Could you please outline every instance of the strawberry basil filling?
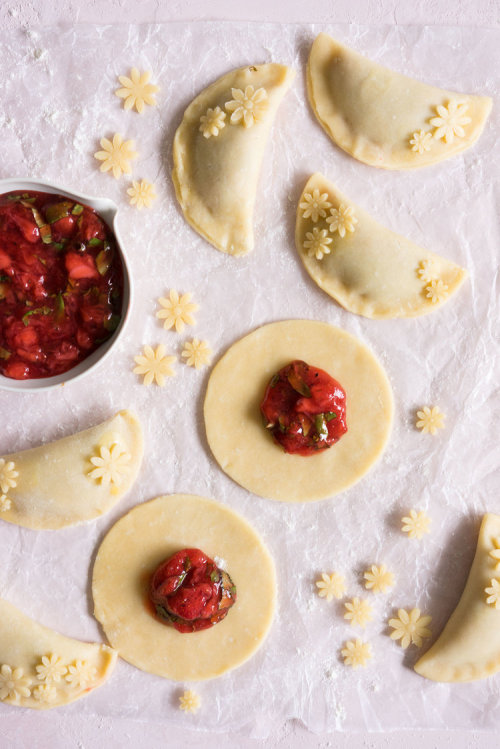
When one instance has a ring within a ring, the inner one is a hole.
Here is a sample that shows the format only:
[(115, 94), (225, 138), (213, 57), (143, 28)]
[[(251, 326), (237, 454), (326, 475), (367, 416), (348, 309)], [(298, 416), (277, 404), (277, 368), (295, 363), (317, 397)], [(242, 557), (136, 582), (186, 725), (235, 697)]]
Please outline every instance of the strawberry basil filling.
[(54, 194), (18, 191), (0, 195), (0, 374), (16, 379), (42, 378), (63, 373), (84, 359), (112, 335), (121, 318), (123, 283), (123, 268), (113, 233), (93, 209), (74, 200)]
[(198, 549), (192, 548), (179, 551), (158, 566), (151, 579), (150, 588), (150, 598), (160, 619), (182, 633), (194, 632), (209, 628), (223, 620), (236, 600), (236, 588), (227, 572), (218, 568), (215, 562)]
[(308, 456), (329, 448), (340, 439), (347, 430), (346, 419), (346, 395), (341, 385), (326, 372), (299, 360), (295, 360), (281, 369), (272, 378), (268, 385), (260, 407), (265, 426), (271, 433), (276, 442), (282, 446), (287, 453)]

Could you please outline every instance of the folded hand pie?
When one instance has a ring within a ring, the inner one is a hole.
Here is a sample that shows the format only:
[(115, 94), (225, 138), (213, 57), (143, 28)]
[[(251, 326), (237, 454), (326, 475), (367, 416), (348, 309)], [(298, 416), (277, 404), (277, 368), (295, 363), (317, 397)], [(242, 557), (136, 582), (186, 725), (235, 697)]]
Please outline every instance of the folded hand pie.
[(142, 428), (136, 417), (127, 410), (118, 413), (110, 419), (92, 428), (41, 446), (1, 457), (0, 462), (0, 519), (33, 529), (56, 529), (93, 519), (105, 513), (130, 489), (136, 478), (141, 464), (143, 452)]
[(37, 623), (5, 600), (0, 599), (0, 701), (10, 704), (38, 709), (47, 709), (67, 704), (87, 695), (107, 679), (115, 666), (117, 652), (104, 644), (82, 642), (62, 635)]
[(335, 185), (317, 172), (309, 179), (299, 200), (295, 235), (297, 251), (308, 273), (317, 284), (347, 310), (371, 318), (413, 317), (429, 313), (443, 305), (459, 288), (467, 275), (464, 269), (380, 225), (368, 214), (339, 192)]
[(415, 664), (415, 671), (426, 678), (440, 682), (464, 682), (481, 679), (497, 673), (500, 669), (500, 515), (486, 514), (483, 518), (479, 534), (476, 552), (466, 585), (458, 604), (437, 641)]
[(334, 142), (353, 157), (369, 165), (389, 169), (408, 169), (433, 164), (463, 151), (475, 143), (482, 132), (493, 102), (489, 97), (466, 95), (436, 88), (390, 70), (341, 45), (322, 32), (313, 43), (308, 63), (307, 80), (309, 98), (317, 119)]
[(173, 179), (178, 200), (186, 218), (193, 228), (219, 250), (234, 255), (243, 255), (253, 249), (253, 235), (252, 220), (259, 173), (269, 133), (279, 104), (292, 83), (295, 72), (283, 65), (272, 63), (236, 69), (221, 77), (198, 95), (188, 107), (174, 138), (173, 155), (174, 160)]

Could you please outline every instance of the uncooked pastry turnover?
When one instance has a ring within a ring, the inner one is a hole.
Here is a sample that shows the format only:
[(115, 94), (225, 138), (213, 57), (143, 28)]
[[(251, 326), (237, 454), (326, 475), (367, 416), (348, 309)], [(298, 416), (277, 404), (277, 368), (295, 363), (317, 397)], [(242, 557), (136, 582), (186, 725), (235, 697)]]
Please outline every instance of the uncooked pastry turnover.
[(279, 104), (292, 83), (295, 72), (283, 65), (271, 63), (233, 70), (220, 78), (199, 94), (188, 107), (174, 138), (173, 153), (174, 164), (173, 179), (178, 199), (186, 219), (196, 231), (221, 251), (234, 255), (243, 255), (252, 250), (254, 246), (252, 220), (259, 173), (269, 133)]
[(460, 287), (467, 275), (463, 268), (419, 246), (379, 224), (367, 213), (354, 204), (320, 173), (315, 173), (308, 181), (299, 200), (297, 211), (295, 236), (297, 251), (309, 275), (320, 287), (346, 309), (356, 314), (371, 318), (413, 317), (426, 314), (442, 306)]
[(53, 442), (0, 458), (4, 469), (12, 463), (12, 469), (17, 475), (12, 479), (5, 495), (4, 503), (0, 507), (0, 519), (33, 529), (56, 529), (77, 524), (104, 515), (130, 489), (137, 476), (143, 456), (143, 441), (141, 424), (131, 412), (124, 410), (97, 426)]
[[(178, 681), (206, 680), (216, 677), (244, 663), (262, 644), (271, 625), (275, 608), (276, 586), (274, 564), (261, 539), (247, 521), (230, 509), (212, 500), (197, 496), (180, 494), (160, 497), (136, 507), (115, 524), (102, 543), (95, 562), (92, 587), (96, 617), (102, 625), (108, 639), (124, 659), (142, 670)], [(237, 600), (223, 621), (209, 629), (194, 633), (182, 634), (157, 619), (150, 604), (148, 595), (150, 578), (160, 563), (182, 548), (199, 548), (211, 558), (218, 557), (237, 588)]]
[(307, 80), (309, 98), (317, 119), (334, 142), (353, 157), (369, 165), (389, 169), (409, 169), (436, 163), (467, 149), (479, 138), (491, 109), (492, 101), (489, 97), (466, 95), (436, 88), (407, 77), (379, 65), (340, 44), (322, 32), (313, 43), (308, 63)]
[(497, 673), (500, 669), (500, 610), (487, 603), (486, 589), (497, 576), (495, 560), (490, 553), (497, 548), (497, 543), (500, 539), (500, 515), (486, 514), (483, 518), (479, 534), (476, 552), (465, 588), (458, 604), (437, 641), (415, 664), (415, 671), (426, 678), (440, 682), (465, 682), (481, 679)]
[(108, 646), (97, 643), (87, 643), (67, 637), (41, 625), (27, 616), (7, 601), (0, 599), (0, 701), (11, 704), (38, 709), (46, 709), (67, 704), (87, 695), (109, 677), (115, 665), (117, 653)]
[[(368, 471), (381, 455), (389, 437), (393, 411), (392, 391), (386, 373), (369, 349), (356, 338), (342, 330), (320, 321), (291, 320), (265, 325), (236, 342), (214, 367), (208, 384), (204, 407), (205, 424), (208, 442), (219, 465), (232, 479), (251, 492), (267, 498), (292, 502), (324, 499), (352, 486)], [(346, 393), (346, 414), (348, 431), (338, 442), (328, 449), (307, 457), (285, 453), (263, 426), (260, 405), (267, 386), (274, 374), (294, 359), (304, 360), (312, 366), (323, 369), (340, 383)]]

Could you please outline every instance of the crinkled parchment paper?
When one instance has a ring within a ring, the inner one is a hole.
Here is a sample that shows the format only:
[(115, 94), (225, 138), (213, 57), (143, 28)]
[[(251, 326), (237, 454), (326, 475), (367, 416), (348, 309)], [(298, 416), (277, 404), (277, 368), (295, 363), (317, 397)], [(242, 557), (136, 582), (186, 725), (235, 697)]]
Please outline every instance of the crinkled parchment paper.
[[(299, 718), (311, 731), (416, 728), (500, 728), (500, 715), (496, 707), (500, 676), (472, 684), (440, 685), (425, 680), (411, 670), (419, 652), (403, 650), (388, 637), (387, 620), (400, 607), (418, 606), (433, 617), (433, 633), (438, 634), (460, 596), (474, 552), (481, 514), (500, 511), (498, 468), (499, 378), (498, 189), (497, 107), (476, 147), (438, 166), (407, 173), (380, 171), (356, 162), (333, 145), (315, 120), (305, 96), (304, 69), (311, 42), (322, 29), (379, 62), (436, 85), (469, 93), (498, 94), (499, 35), (495, 30), (419, 27), (305, 26), (199, 23), (150, 26), (65, 27), (0, 33), (2, 84), (0, 177), (34, 176), (91, 194), (113, 198), (120, 206), (119, 224), (134, 277), (135, 301), (129, 330), (112, 357), (83, 380), (39, 395), (0, 392), (0, 455), (83, 429), (128, 406), (137, 412), (146, 430), (146, 455), (138, 483), (111, 513), (95, 522), (68, 530), (35, 532), (0, 522), (0, 594), (44, 624), (81, 639), (103, 638), (93, 616), (89, 582), (96, 551), (107, 530), (128, 508), (163, 493), (188, 492), (211, 496), (241, 512), (262, 534), (276, 561), (279, 584), (279, 610), (266, 644), (246, 665), (217, 680), (195, 685), (204, 703), (196, 717), (178, 710), (179, 685), (144, 673), (120, 660), (111, 680), (89, 697), (63, 709), (76, 714), (123, 716), (182, 724), (202, 730), (243, 731), (263, 737), (287, 718)], [(145, 387), (133, 372), (133, 358), (145, 345), (162, 343), (179, 356), (183, 342), (194, 335), (209, 340), (216, 359), (237, 339), (261, 324), (285, 318), (313, 318), (339, 325), (363, 340), (383, 362), (393, 385), (396, 409), (392, 439), (380, 463), (355, 488), (324, 502), (293, 506), (254, 497), (228, 479), (211, 457), (204, 434), (202, 407), (209, 370), (196, 371), (179, 362), (165, 388)], [(216, 251), (188, 227), (177, 205), (170, 176), (172, 139), (186, 106), (206, 85), (233, 67), (272, 61), (289, 64), (297, 70), (297, 80), (279, 110), (263, 165), (255, 216), (256, 249), (249, 257), (233, 258)], [(317, 169), (387, 227), (468, 268), (471, 277), (448, 305), (425, 318), (373, 322), (342, 310), (305, 275), (293, 245), (295, 206), (306, 179)], [(385, 596), (366, 595), (374, 605), (374, 618), (365, 631), (375, 657), (365, 670), (344, 667), (339, 652), (345, 640), (364, 634), (344, 621), (342, 604), (317, 598), (314, 583), (322, 571), (344, 571), (350, 596), (363, 595), (362, 574), (369, 564), (385, 562), (398, 578), (394, 589)], [(129, 181), (101, 173), (93, 156), (101, 138), (116, 133), (135, 140), (140, 157), (133, 164), (133, 178), (155, 181), (158, 198), (152, 209), (140, 212), (127, 203)], [(132, 66), (151, 70), (160, 88), (157, 107), (142, 114), (126, 112), (113, 92)], [(180, 335), (163, 329), (155, 316), (157, 298), (171, 288), (192, 293), (199, 304), (196, 327)], [(432, 516), (432, 533), (419, 542), (410, 540), (400, 530), (400, 519), (412, 506)], [(437, 403), (446, 414), (446, 429), (433, 437), (414, 430), (416, 408)]]

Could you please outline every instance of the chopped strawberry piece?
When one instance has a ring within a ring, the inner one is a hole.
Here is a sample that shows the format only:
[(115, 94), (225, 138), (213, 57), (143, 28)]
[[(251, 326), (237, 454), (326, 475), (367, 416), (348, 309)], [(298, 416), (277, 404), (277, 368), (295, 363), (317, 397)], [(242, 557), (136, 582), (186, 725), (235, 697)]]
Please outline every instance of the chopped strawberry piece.
[(97, 279), (100, 277), (96, 267), (94, 259), (91, 255), (72, 252), (68, 252), (65, 257), (65, 263), (69, 278), (74, 280), (83, 279)]

